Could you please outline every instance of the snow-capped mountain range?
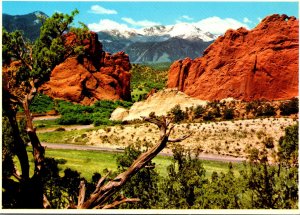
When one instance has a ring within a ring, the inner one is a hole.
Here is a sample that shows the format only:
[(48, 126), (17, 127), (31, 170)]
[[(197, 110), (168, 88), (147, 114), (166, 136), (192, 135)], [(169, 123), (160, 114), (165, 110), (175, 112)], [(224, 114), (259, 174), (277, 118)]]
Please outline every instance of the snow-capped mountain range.
[(129, 54), (131, 62), (140, 63), (171, 62), (179, 59), (188, 57), (193, 58), (202, 56), (203, 51), (218, 37), (208, 32), (203, 31), (195, 25), (187, 23), (177, 23), (179, 24), (165, 26), (161, 25), (139, 29), (115, 29), (98, 32), (99, 39), (103, 45), (103, 49), (113, 53), (122, 50)]
[(218, 37), (208, 32), (203, 31), (195, 25), (187, 23), (178, 23), (174, 25), (166, 25), (168, 26), (160, 25), (139, 29), (128, 29), (124, 30), (116, 29), (101, 31), (109, 34), (112, 36), (120, 37), (125, 39), (129, 39), (133, 41), (146, 42), (150, 40), (155, 38), (160, 41), (164, 41), (171, 38), (177, 37), (183, 39), (193, 40), (198, 39), (207, 42), (214, 40)]
[[(129, 56), (131, 62), (136, 63), (172, 62), (176, 60), (188, 57), (193, 58), (201, 56), (204, 50), (215, 40), (217, 36), (210, 33), (202, 31), (200, 28), (192, 24), (186, 23), (176, 23), (178, 24), (165, 26), (161, 25), (139, 29), (126, 28), (122, 29), (110, 29), (98, 32), (99, 39), (103, 45), (103, 50), (112, 53), (120, 51), (125, 51)], [(13, 15), (3, 14), (3, 26), (10, 32), (18, 29), (24, 32), (25, 37), (33, 41), (39, 36), (41, 24), (38, 17), (47, 17), (47, 15), (40, 11), (37, 11), (32, 13), (23, 15)]]

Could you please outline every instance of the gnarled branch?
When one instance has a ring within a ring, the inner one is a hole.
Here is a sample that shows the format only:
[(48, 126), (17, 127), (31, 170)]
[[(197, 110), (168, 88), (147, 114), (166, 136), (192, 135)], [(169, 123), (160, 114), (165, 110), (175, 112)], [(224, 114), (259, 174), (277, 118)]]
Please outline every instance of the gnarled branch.
[(169, 139), (168, 142), (180, 142), (186, 139), (191, 136), (191, 132), (190, 134), (182, 136), (178, 138), (174, 139)]
[(85, 181), (83, 180), (81, 180), (79, 187), (79, 192), (78, 203), (78, 207), (79, 207), (84, 203), (85, 193), (86, 192)]
[[(132, 164), (127, 170), (121, 173), (112, 180), (107, 183), (103, 185), (102, 184), (107, 176), (105, 176), (103, 180), (101, 178), (99, 181), (95, 191), (91, 195), (83, 204), (78, 206), (78, 208), (86, 209), (91, 208), (111, 208), (122, 203), (127, 202), (132, 202), (132, 200), (128, 199), (117, 200), (110, 204), (105, 205), (114, 194), (135, 174), (139, 171), (160, 152), (163, 150), (168, 142), (179, 142), (189, 137), (191, 134), (175, 139), (169, 139), (169, 136), (174, 126), (169, 127), (171, 124), (172, 120), (164, 116), (158, 117), (153, 113), (146, 117), (142, 117), (145, 121), (153, 123), (159, 127), (160, 131), (160, 138), (157, 144), (151, 148), (146, 152), (142, 153)], [(138, 199), (133, 199), (135, 202)]]

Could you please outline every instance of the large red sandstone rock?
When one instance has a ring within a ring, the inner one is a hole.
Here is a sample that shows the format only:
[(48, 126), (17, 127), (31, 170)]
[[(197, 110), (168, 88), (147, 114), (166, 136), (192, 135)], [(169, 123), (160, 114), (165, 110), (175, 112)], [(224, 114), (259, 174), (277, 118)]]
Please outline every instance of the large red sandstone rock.
[(229, 97), (246, 101), (259, 99), (274, 100), (288, 99), (292, 97), (298, 96), (298, 57), (299, 53), (298, 44), (298, 35), (299, 21), (294, 17), (289, 17), (285, 15), (274, 15), (266, 17), (255, 29), (249, 31), (243, 28), (236, 30), (228, 30), (224, 36), (220, 36), (216, 41), (205, 50), (203, 57), (192, 60), (188, 58), (174, 62), (171, 66), (168, 76), (168, 88), (176, 88), (193, 97), (206, 100), (218, 100)]
[[(104, 52), (96, 34), (92, 33), (91, 39), (84, 41), (85, 55), (78, 57), (69, 57), (62, 63), (55, 67), (51, 73), (50, 80), (41, 86), (40, 91), (48, 95), (53, 98), (61, 99), (86, 105), (89, 105), (98, 100), (131, 100), (130, 87), (130, 79), (131, 75), (129, 72), (131, 66), (128, 55), (123, 52), (119, 52), (113, 55)], [(69, 45), (77, 42), (75, 35), (71, 34), (67, 36), (67, 45)]]

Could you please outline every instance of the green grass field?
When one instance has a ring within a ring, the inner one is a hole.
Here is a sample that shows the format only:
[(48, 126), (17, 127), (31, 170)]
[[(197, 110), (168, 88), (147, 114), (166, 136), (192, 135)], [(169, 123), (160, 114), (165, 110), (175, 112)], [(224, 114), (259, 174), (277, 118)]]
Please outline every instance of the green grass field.
[(83, 146), (86, 142), (84, 138), (80, 138), (85, 136), (83, 134), (89, 129), (83, 129), (81, 130), (62, 131), (55, 131), (51, 132), (39, 133), (37, 134), (41, 142), (58, 143), (66, 143), (79, 144), (83, 144)]
[(56, 119), (52, 119), (50, 120), (37, 120), (33, 121), (35, 127), (37, 127), (37, 129), (41, 128), (45, 129), (46, 128), (55, 128), (60, 126), (56, 121)]
[[(117, 170), (116, 157), (117, 159), (117, 153), (97, 151), (84, 151), (74, 150), (52, 149), (47, 148), (46, 151), (46, 157), (52, 157), (56, 159), (65, 161), (64, 164), (59, 164), (60, 173), (63, 174), (64, 169), (69, 168), (76, 170), (82, 174), (80, 175), (88, 180), (90, 180), (93, 174), (93, 173), (97, 172), (102, 174), (104, 169), (112, 170), (113, 171)], [(224, 173), (228, 171), (228, 162), (210, 161), (203, 160), (203, 165), (206, 171), (206, 175), (209, 179), (213, 171), (220, 172), (224, 172)], [(160, 156), (159, 154), (153, 161), (156, 165), (157, 170), (162, 177), (167, 176), (167, 167), (172, 163), (172, 157)], [(33, 160), (32, 156), (31, 147), (27, 147), (30, 162), (31, 172), (33, 175)], [(242, 167), (242, 163), (233, 163), (233, 169), (236, 175), (238, 172)], [(16, 161), (17, 167), (19, 167), (18, 163)]]

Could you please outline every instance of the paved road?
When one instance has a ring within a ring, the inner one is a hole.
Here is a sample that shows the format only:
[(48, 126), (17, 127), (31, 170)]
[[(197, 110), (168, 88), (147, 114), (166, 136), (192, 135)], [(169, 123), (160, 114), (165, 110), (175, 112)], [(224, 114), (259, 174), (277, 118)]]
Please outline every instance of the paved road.
[[(66, 144), (50, 143), (42, 142), (42, 145), (48, 147), (46, 148), (59, 149), (64, 149), (79, 150), (98, 151), (118, 152), (122, 152), (125, 150), (122, 148), (104, 147), (94, 146), (82, 145), (70, 144)], [(244, 158), (239, 158), (228, 156), (219, 155), (211, 154), (205, 154), (203, 153), (198, 156), (199, 159), (206, 160), (210, 160), (226, 162), (241, 162), (245, 160)], [(168, 153), (162, 152), (158, 154), (164, 156), (173, 156), (173, 153), (171, 152)]]

